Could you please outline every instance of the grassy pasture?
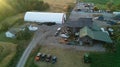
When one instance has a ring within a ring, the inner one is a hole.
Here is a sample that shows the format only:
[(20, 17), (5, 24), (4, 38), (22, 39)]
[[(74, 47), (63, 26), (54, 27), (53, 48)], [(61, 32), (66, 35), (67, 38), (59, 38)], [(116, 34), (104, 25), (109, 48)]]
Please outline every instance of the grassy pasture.
[(0, 42), (0, 66), (2, 67), (6, 67), (13, 57), (15, 55), (16, 51), (16, 44), (9, 43), (5, 42)]

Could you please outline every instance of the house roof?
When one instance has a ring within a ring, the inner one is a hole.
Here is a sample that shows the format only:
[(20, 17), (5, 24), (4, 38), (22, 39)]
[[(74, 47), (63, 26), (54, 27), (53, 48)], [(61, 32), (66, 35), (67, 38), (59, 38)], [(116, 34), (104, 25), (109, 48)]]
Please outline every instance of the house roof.
[(96, 40), (105, 42), (110, 43), (112, 43), (112, 41), (108, 34), (104, 32), (100, 31), (93, 31), (87, 27), (85, 27), (81, 29), (80, 32), (80, 38), (87, 36), (88, 36), (93, 39)]
[(66, 19), (66, 15), (63, 13), (59, 13), (45, 12), (26, 12), (24, 17), (24, 21), (35, 22), (40, 22), (38, 23), (43, 22), (55, 22), (59, 24), (61, 24), (63, 20), (63, 18)]
[(84, 27), (85, 26), (92, 27), (92, 22), (93, 24), (92, 18), (80, 18), (77, 20), (72, 20), (68, 21), (63, 25), (70, 27)]

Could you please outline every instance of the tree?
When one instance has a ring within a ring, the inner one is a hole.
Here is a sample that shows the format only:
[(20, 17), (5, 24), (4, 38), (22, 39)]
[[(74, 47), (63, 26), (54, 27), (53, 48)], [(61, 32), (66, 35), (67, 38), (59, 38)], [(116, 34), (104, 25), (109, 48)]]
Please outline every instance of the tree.
[(98, 11), (99, 10), (98, 7), (95, 6), (93, 9), (94, 11)]
[(113, 10), (113, 2), (107, 2), (106, 5), (108, 10)]
[(28, 28), (29, 27), (25, 27), (25, 30), (23, 30), (19, 31), (16, 35), (16, 39), (21, 40), (27, 40), (31, 38), (32, 34), (31, 30), (30, 32)]

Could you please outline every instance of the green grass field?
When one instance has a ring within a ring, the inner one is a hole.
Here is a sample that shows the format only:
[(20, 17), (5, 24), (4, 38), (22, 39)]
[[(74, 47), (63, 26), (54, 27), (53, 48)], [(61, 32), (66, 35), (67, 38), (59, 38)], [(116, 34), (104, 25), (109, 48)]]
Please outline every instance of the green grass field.
[[(107, 9), (106, 3), (111, 2), (113, 3), (113, 6), (117, 7), (115, 6), (120, 4), (120, 0), (114, 0), (116, 1), (112, 0), (81, 0), (84, 2), (90, 2), (95, 4), (98, 8), (103, 9)], [(118, 11), (120, 11), (119, 9)], [(116, 8), (116, 10), (117, 10), (117, 9)]]
[(7, 66), (11, 60), (14, 56), (16, 52), (16, 46), (18, 45), (14, 44), (5, 42), (0, 42), (0, 66), (3, 67), (7, 67)]

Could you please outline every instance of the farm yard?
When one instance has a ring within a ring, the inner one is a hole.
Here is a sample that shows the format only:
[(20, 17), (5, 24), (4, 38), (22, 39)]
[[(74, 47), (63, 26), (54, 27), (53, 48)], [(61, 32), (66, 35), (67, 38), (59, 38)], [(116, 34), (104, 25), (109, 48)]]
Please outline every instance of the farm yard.
[[(33, 33), (34, 32), (30, 32), (27, 30), (25, 30), (24, 34), (15, 34), (18, 35), (14, 38), (7, 38), (5, 34), (5, 32), (11, 30), (9, 29), (25, 27), (25, 25), (29, 25), (33, 23), (25, 22), (24, 19), (24, 15), (26, 11), (51, 12), (62, 12), (67, 14), (70, 14), (72, 9), (75, 5), (75, 0), (42, 0), (45, 2), (43, 2), (36, 0), (35, 1), (31, 0), (27, 1), (29, 0), (21, 1), (23, 0), (16, 1), (18, 0), (0, 0), (0, 16), (1, 14), (0, 19), (0, 66), (3, 67), (16, 67), (17, 64), (24, 51), (31, 42), (31, 44), (38, 43), (35, 45), (37, 45), (32, 51), (25, 65), (25, 67), (97, 67), (120, 67), (120, 57), (119, 59), (120, 53), (120, 43), (120, 39), (119, 35), (120, 29), (119, 25), (112, 25), (108, 24), (114, 29), (114, 35), (110, 37), (113, 40), (114, 44), (112, 48), (110, 43), (110, 45), (106, 46), (107, 44), (101, 48), (101, 47), (102, 46), (93, 47), (92, 51), (91, 48), (85, 48), (89, 46), (85, 46), (68, 45), (61, 43), (60, 42), (60, 37), (55, 35), (56, 32), (59, 27), (62, 27), (62, 25), (54, 25), (50, 26), (37, 24), (32, 24), (36, 26), (38, 26), (38, 30)], [(120, 5), (120, 1), (118, 0), (114, 2), (113, 0), (80, 0), (83, 2), (87, 2), (94, 3), (97, 8), (105, 10), (120, 11), (119, 7)], [(57, 61), (55, 64), (50, 63), (42, 61), (35, 61), (35, 56), (36, 56), (38, 52), (39, 52), (52, 55), (52, 56), (56, 56), (58, 60)], [(83, 57), (85, 53), (90, 53), (92, 59), (92, 63), (89, 64), (85, 64), (83, 61)], [(80, 17), (78, 16), (84, 17), (90, 15), (89, 17), (92, 16), (92, 13), (82, 12), (78, 12), (72, 11), (74, 12), (72, 13), (77, 15), (73, 17)], [(105, 24), (99, 22), (97, 22), (98, 24), (104, 27), (104, 25), (106, 25), (106, 21)], [(103, 49), (103, 52), (98, 52), (101, 50)], [(37, 4), (35, 5), (31, 5), (32, 3)], [(104, 47), (106, 47), (106, 52), (104, 52), (105, 51)], [(42, 3), (42, 7), (37, 7), (39, 6), (37, 5), (41, 6)], [(110, 9), (109, 5), (112, 5)], [(106, 14), (102, 13), (100, 13), (104, 15)], [(115, 51), (112, 50), (115, 48)], [(69, 15), (66, 17), (68, 18)], [(18, 32), (19, 33), (22, 31)], [(27, 35), (28, 33), (28, 37)]]
[(83, 51), (78, 51), (71, 49), (66, 49), (53, 46), (41, 46), (40, 50), (36, 52), (46, 53), (44, 54), (50, 54), (57, 57), (57, 59), (58, 59), (56, 63), (54, 64), (48, 62), (42, 61), (36, 61), (34, 60), (34, 56), (36, 56), (36, 54), (32, 53), (36, 50), (32, 50), (34, 51), (30, 54), (34, 54), (35, 55), (29, 58), (27, 63), (25, 67), (32, 67), (32, 65), (30, 63), (30, 59), (32, 59), (31, 62), (33, 62), (36, 66), (37, 67), (52, 67), (50, 66), (55, 67), (74, 67), (72, 66), (79, 67), (88, 67), (91, 65), (89, 64), (85, 64), (83, 61), (83, 56), (85, 52)]

